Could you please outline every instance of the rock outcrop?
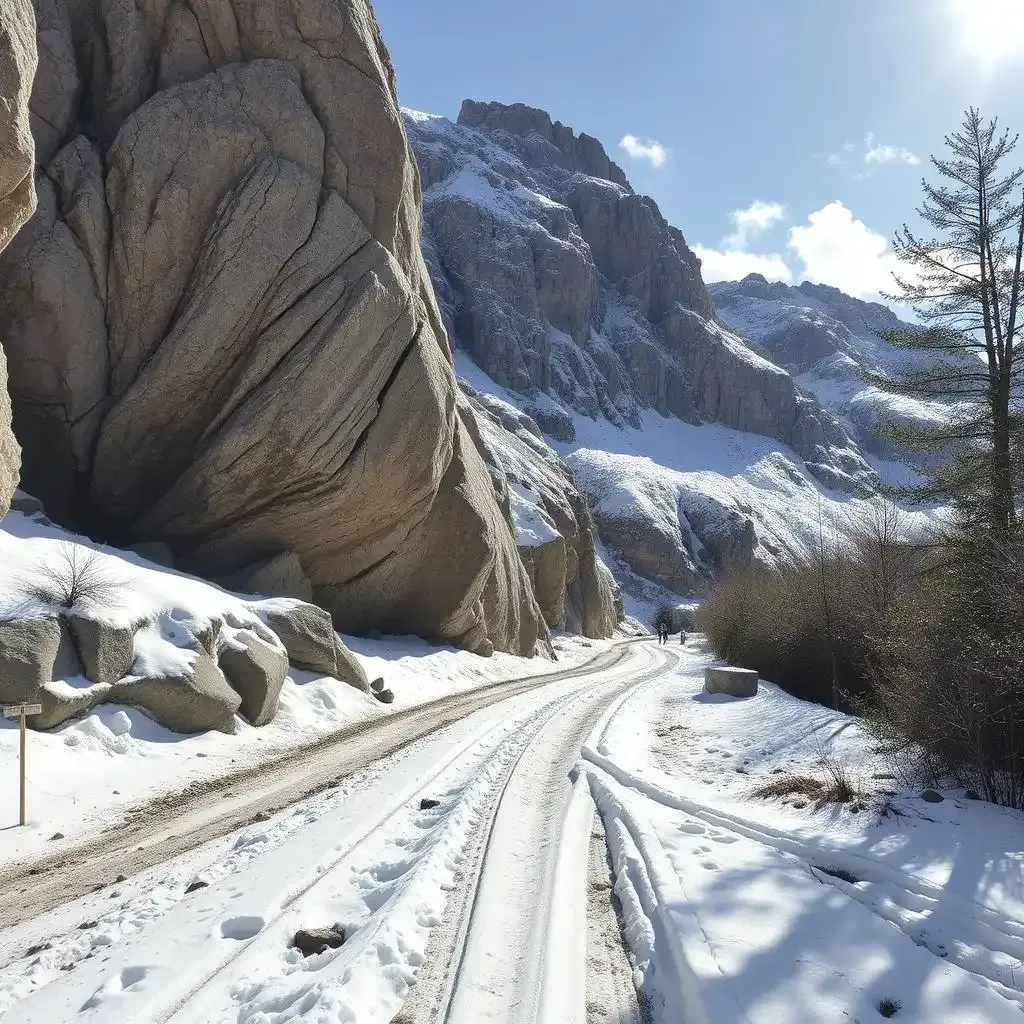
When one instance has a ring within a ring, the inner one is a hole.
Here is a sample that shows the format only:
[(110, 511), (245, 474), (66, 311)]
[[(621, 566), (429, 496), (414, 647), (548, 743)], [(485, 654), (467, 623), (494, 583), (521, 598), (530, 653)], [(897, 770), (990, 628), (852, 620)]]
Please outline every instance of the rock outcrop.
[[(42, 711), (28, 720), (34, 728), (50, 728), (104, 703), (122, 703), (140, 708), (161, 725), (178, 732), (233, 729), (236, 712), (260, 727), (275, 718), (282, 688), (291, 666), (330, 675), (386, 703), (384, 679), (376, 679), (374, 691), (357, 659), (334, 630), (327, 612), (300, 601), (283, 599), (255, 601), (219, 616), (193, 616), (179, 607), (128, 625), (111, 623), (85, 599), (71, 608), (41, 605), (38, 598), (25, 600), (23, 614), (0, 621), (0, 703), (41, 703)], [(105, 563), (116, 557), (107, 552)]]
[(787, 371), (755, 353), (718, 321), (711, 297), (701, 278), (700, 263), (679, 231), (667, 223), (652, 199), (636, 194), (597, 141), (552, 121), (545, 112), (520, 105), (466, 101), (457, 122), (407, 111), (405, 120), (424, 182), (424, 251), (449, 334), (497, 384), (515, 391), (544, 411), (543, 428), (560, 441), (573, 441), (570, 411), (637, 427), (646, 408), (693, 423), (712, 422), (778, 439), (793, 448), (826, 484), (852, 490), (875, 480), (840, 421), (801, 391)]
[(877, 435), (881, 423), (901, 423), (913, 427), (932, 427), (954, 414), (951, 405), (940, 401), (926, 402), (893, 395), (864, 381), (865, 374), (901, 376), (909, 368), (924, 369), (941, 361), (955, 374), (969, 371), (971, 358), (959, 353), (925, 353), (893, 348), (880, 337), (881, 331), (911, 327), (883, 304), (853, 298), (833, 287), (806, 282), (793, 286), (767, 281), (761, 274), (752, 274), (738, 282), (717, 282), (710, 287), (722, 320), (760, 346), (776, 362), (791, 372), (808, 392), (814, 395), (837, 417), (862, 449), (886, 461), (908, 463), (919, 468), (929, 462), (928, 457), (896, 450)]
[[(0, 340), (8, 356), (15, 431), (24, 446), (24, 479), (55, 520), (116, 543), (165, 542), (179, 567), (222, 579), (288, 569), (280, 588), (314, 598), (344, 631), (418, 632), (485, 653), (493, 648), (528, 654), (547, 648), (547, 630), (482, 458), (461, 413), (444, 328), (420, 251), (420, 184), (395, 96), (394, 73), (367, 0), (196, 0), (186, 5), (36, 0), (42, 66), (31, 101), (40, 209), (0, 260)], [(577, 141), (573, 159), (591, 167), (592, 146)]]
[[(30, 0), (6, 0), (0, 9), (0, 253), (4, 249), (35, 209), (34, 146), (29, 124), (29, 99), (37, 62), (34, 19)], [(11, 409), (7, 386), (7, 372), (3, 352), (0, 350), (0, 517), (6, 513), (19, 476), (20, 451), (11, 428)]]
[(478, 446), (484, 453), (500, 503), (513, 524), (522, 558), (547, 625), (552, 629), (566, 629), (594, 639), (612, 634), (621, 616), (621, 606), (617, 606), (617, 588), (610, 572), (597, 554), (597, 538), (586, 497), (578, 487), (569, 467), (543, 439), (540, 427), (529, 415), (496, 397), (476, 392), (470, 385), (462, 383), (470, 409), (465, 421), (476, 425)]

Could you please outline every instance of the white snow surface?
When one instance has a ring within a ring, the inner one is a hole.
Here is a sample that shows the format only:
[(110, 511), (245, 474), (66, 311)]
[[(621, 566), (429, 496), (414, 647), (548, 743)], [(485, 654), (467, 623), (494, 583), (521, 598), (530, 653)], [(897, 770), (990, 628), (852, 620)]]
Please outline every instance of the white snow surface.
[[(673, 668), (633, 687), (610, 705), (580, 749), (575, 783), (548, 856), (557, 894), (543, 944), (509, 926), (497, 959), (519, 956), (537, 991), (522, 993), (542, 1024), (583, 1024), (586, 989), (586, 902), (577, 886), (594, 806), (605, 826), (625, 944), (652, 1024), (816, 1024), (822, 1021), (876, 1021), (884, 1000), (898, 1006), (896, 1019), (911, 1024), (1008, 1024), (1019, 1021), (1023, 1004), (1024, 816), (946, 791), (937, 805), (899, 788), (855, 719), (790, 697), (768, 683), (750, 700), (704, 694), (701, 681), (710, 657), (691, 641)], [(386, 1024), (416, 986), (432, 934), (442, 922), (467, 844), (487, 816), (488, 796), (552, 702), (565, 710), (579, 684), (568, 682), (492, 705), (416, 743), (328, 791), (136, 878), (19, 928), (0, 943), (11, 962), (0, 973), (0, 1012), (11, 1022), (170, 1020), (183, 1024), (325, 1024), (328, 1020)], [(752, 790), (782, 773), (823, 775), (823, 757), (841, 759), (864, 795), (865, 809), (756, 798)], [(288, 945), (296, 927), (343, 926), (345, 945), (305, 960)], [(496, 992), (482, 992), (468, 1021), (510, 1019)], [(501, 918), (509, 895), (492, 889), (489, 903), (476, 907), (477, 919)], [(50, 947), (26, 957), (16, 951), (44, 938)], [(521, 790), (517, 815), (531, 814), (528, 790)], [(421, 793), (439, 800), (436, 808), (420, 809)], [(208, 886), (187, 896), (183, 889), (195, 879)]]
[[(0, 864), (47, 849), (48, 838), (58, 831), (71, 841), (117, 821), (138, 804), (312, 743), (343, 728), (453, 693), (496, 681), (559, 670), (594, 655), (602, 643), (560, 633), (554, 640), (559, 661), (498, 653), (487, 659), (447, 646), (434, 646), (414, 637), (387, 637), (377, 641), (343, 636), (370, 678), (383, 677), (396, 699), (388, 706), (336, 679), (293, 668), (282, 687), (280, 708), (273, 721), (257, 729), (236, 715), (233, 733), (210, 732), (187, 736), (164, 729), (136, 709), (108, 703), (51, 731), (29, 733), (27, 761), (28, 827), (0, 830)], [(11, 511), (0, 522), (0, 616), (53, 613), (44, 604), (26, 596), (26, 586), (45, 577), (45, 566), (59, 566), (72, 544), (80, 556), (95, 553), (98, 570), (115, 585), (101, 602), (84, 606), (89, 616), (118, 624), (145, 622), (136, 634), (134, 676), (155, 676), (187, 666), (196, 655), (184, 645), (214, 620), (230, 620), (221, 627), (227, 643), (238, 626), (251, 629), (276, 646), (280, 642), (263, 624), (257, 612), (292, 603), (290, 599), (246, 597), (151, 562), (131, 552), (99, 546), (31, 516)], [(18, 821), (18, 723), (0, 718), (0, 829)], [(53, 689), (107, 688), (78, 676), (52, 684)], [(549, 525), (540, 520), (534, 526), (538, 538)]]
[[(609, 837), (627, 938), (656, 1022), (707, 1021), (717, 1024), (816, 1024), (824, 1020), (878, 1021), (884, 999), (899, 1004), (896, 1019), (917, 1024), (995, 1024), (1019, 1020), (1024, 1001), (1024, 924), (1024, 816), (948, 792), (941, 804), (924, 803), (916, 792), (901, 791), (855, 719), (799, 700), (762, 681), (757, 697), (745, 700), (703, 693), (703, 669), (714, 661), (691, 648), (679, 672), (630, 693), (583, 754), (582, 763)], [(870, 804), (858, 813), (834, 805), (817, 810), (803, 800), (761, 800), (752, 790), (784, 773), (824, 777), (822, 757), (840, 759)]]

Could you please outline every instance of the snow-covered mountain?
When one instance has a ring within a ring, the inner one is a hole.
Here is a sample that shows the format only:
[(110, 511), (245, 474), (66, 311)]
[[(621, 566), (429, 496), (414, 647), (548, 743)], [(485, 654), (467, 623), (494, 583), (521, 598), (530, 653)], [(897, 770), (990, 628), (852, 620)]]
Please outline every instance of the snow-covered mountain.
[(800, 386), (836, 415), (883, 477), (901, 479), (908, 475), (907, 467), (895, 461), (894, 453), (873, 431), (880, 421), (900, 420), (920, 424), (939, 423), (949, 415), (949, 406), (899, 397), (864, 382), (863, 372), (900, 373), (933, 357), (895, 348), (878, 336), (885, 330), (910, 326), (884, 305), (854, 298), (830, 286), (805, 282), (797, 286), (768, 282), (762, 275), (752, 273), (741, 281), (713, 283), (710, 289), (719, 317), (726, 325), (757, 344), (771, 359), (789, 371)]
[(571, 130), (533, 107), (466, 101), (457, 120), (406, 110), (406, 127), (421, 170), (424, 214), (422, 247), (461, 374), (478, 396), (490, 394), (524, 412), (588, 494), (604, 551), (629, 595), (649, 603), (665, 590), (684, 595), (699, 593), (727, 563), (807, 550), (817, 536), (823, 504), (829, 517), (845, 523), (862, 512), (864, 495), (880, 482), (846, 405), (824, 392), (821, 401), (785, 366), (754, 351), (718, 312), (682, 233), (665, 221), (653, 200), (637, 194), (597, 140)]

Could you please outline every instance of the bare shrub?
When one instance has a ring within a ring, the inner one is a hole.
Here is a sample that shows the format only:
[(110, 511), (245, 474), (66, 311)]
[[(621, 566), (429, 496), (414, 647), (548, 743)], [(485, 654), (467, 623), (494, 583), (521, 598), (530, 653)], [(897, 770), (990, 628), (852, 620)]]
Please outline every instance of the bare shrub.
[(914, 587), (928, 556), (926, 550), (905, 540), (896, 507), (880, 500), (869, 505), (860, 523), (850, 523), (844, 531), (821, 515), (815, 549), (803, 558), (793, 557), (774, 569), (754, 564), (732, 570), (717, 584), (698, 613), (698, 623), (715, 654), (731, 663), (750, 668), (798, 696), (830, 706), (851, 709), (869, 697), (874, 638), (882, 629), (892, 606)]
[(831, 803), (846, 804), (860, 801), (863, 795), (860, 789), (854, 782), (843, 763), (833, 755), (820, 754), (820, 763), (826, 775), (826, 779), (820, 799), (820, 803)]
[(1024, 561), (1019, 545), (998, 550), (960, 550), (929, 575), (920, 588), (897, 605), (877, 640), (871, 672), (872, 702), (865, 710), (867, 720), (903, 782), (935, 784), (956, 783), (977, 791), (990, 801), (1024, 809), (1024, 608), (1021, 601)]
[(90, 605), (94, 606), (116, 603), (127, 581), (107, 566), (105, 557), (97, 550), (75, 542), (62, 542), (54, 556), (45, 560), (40, 560), (32, 566), (21, 588), (26, 597), (52, 608), (68, 611)]

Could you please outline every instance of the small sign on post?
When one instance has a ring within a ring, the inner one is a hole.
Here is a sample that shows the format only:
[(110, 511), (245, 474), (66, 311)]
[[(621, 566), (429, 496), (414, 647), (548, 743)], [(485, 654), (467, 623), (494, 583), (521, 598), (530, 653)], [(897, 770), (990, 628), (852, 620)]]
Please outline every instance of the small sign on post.
[(19, 758), (20, 780), (19, 792), (20, 796), (20, 816), (19, 825), (24, 826), (26, 822), (26, 716), (42, 713), (42, 704), (17, 704), (3, 706), (2, 711), (3, 718), (20, 718), (20, 754)]

